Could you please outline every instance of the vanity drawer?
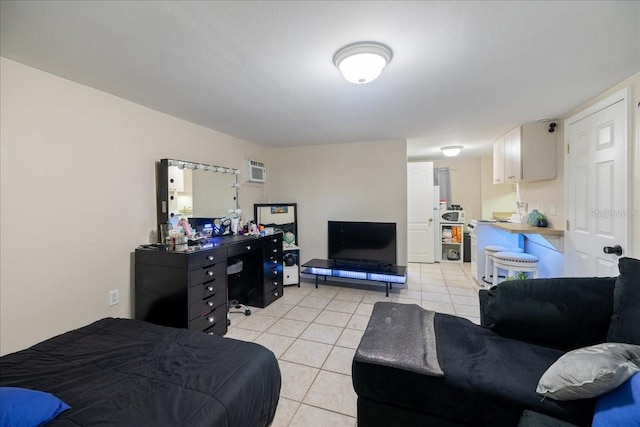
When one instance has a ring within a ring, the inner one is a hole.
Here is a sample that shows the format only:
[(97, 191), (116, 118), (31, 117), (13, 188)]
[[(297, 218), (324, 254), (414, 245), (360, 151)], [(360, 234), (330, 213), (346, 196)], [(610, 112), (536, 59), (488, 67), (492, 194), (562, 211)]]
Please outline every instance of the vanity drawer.
[(200, 285), (189, 288), (188, 293), (188, 303), (191, 304), (199, 301), (205, 299), (215, 296), (219, 294), (226, 298), (226, 278), (224, 275), (223, 277), (214, 281), (210, 282), (204, 283)]
[(247, 240), (246, 242), (238, 243), (233, 245), (228, 248), (228, 257), (232, 257), (236, 256), (253, 251), (258, 250), (262, 247), (261, 243), (257, 240)]
[(225, 335), (227, 332), (227, 325), (226, 318), (221, 320), (220, 321), (214, 322), (213, 326), (211, 326), (207, 329), (202, 332), (204, 332), (210, 335), (214, 335), (221, 336)]
[(265, 238), (264, 241), (265, 246), (271, 246), (278, 247), (282, 248), (282, 240), (281, 235), (277, 237), (276, 236), (268, 237)]
[(200, 330), (204, 330), (216, 325), (217, 323), (224, 322), (226, 325), (227, 317), (227, 313), (226, 304), (215, 308), (204, 316), (200, 316), (194, 319), (189, 322), (189, 329)]
[(279, 298), (282, 297), (283, 293), (283, 287), (281, 283), (279, 283), (278, 286), (274, 287), (274, 288), (269, 290), (265, 290), (264, 297), (264, 301), (265, 307), (267, 306), (274, 301)]
[(264, 252), (265, 256), (265, 259), (282, 259), (282, 245), (267, 245), (265, 244)]
[(218, 262), (218, 263), (208, 266), (202, 268), (198, 268), (189, 271), (189, 286), (193, 286), (204, 282), (225, 280), (223, 279), (226, 274), (226, 262)]
[(264, 281), (270, 280), (269, 281), (273, 280), (282, 281), (282, 264), (273, 264), (270, 262), (265, 263), (264, 270)]
[(189, 255), (187, 263), (188, 263), (188, 268), (190, 269), (207, 265), (219, 262), (225, 260), (227, 256), (226, 248), (218, 248), (195, 253)]
[(218, 306), (226, 304), (226, 297), (224, 292), (217, 292), (211, 297), (204, 300), (200, 300), (189, 305), (189, 320), (194, 319), (200, 316), (204, 316)]

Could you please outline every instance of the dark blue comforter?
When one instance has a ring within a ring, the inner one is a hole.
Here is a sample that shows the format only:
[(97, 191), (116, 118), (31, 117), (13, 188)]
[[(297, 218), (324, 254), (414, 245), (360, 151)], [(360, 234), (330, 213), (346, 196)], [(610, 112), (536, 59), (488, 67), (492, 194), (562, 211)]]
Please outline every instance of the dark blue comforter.
[(0, 357), (0, 385), (34, 389), (52, 393), (71, 406), (71, 410), (63, 412), (49, 425), (66, 426), (122, 425), (128, 426), (267, 426), (273, 420), (279, 397), (281, 378), (277, 360), (272, 352), (259, 345), (182, 329), (169, 328), (135, 320), (106, 318), (84, 327), (47, 340), (28, 349)]

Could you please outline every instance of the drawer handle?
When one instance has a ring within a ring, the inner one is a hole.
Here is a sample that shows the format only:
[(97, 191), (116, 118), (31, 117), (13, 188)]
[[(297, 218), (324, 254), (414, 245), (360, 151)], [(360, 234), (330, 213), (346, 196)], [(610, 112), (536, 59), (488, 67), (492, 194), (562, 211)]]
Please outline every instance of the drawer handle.
[(276, 260), (271, 261), (275, 264), (278, 264), (278, 261)]
[(274, 275), (277, 275), (278, 273), (277, 269), (276, 271), (275, 269), (273, 272)]
[(274, 292), (273, 294), (276, 298), (277, 296), (278, 298), (279, 294), (278, 292)]
[(272, 251), (273, 253), (277, 253), (278, 251), (278, 249), (273, 249)]
[(275, 238), (273, 239), (272, 240), (273, 243), (277, 243), (278, 240)]
[(276, 281), (273, 282), (274, 287), (277, 287), (278, 286), (278, 282)]
[(207, 290), (211, 292), (212, 291), (215, 289), (211, 286), (209, 286), (208, 285)]
[(212, 271), (207, 271), (206, 275), (207, 274), (209, 276), (213, 276), (214, 274), (214, 272)]
[(247, 245), (246, 248), (247, 250), (251, 250), (251, 246), (249, 245)]
[(214, 260), (214, 256), (209, 255), (208, 257), (207, 255), (207, 260), (211, 261)]
[(208, 335), (212, 335), (213, 337), (214, 333), (212, 332), (208, 332)]
[(208, 317), (207, 320), (209, 323), (213, 323), (215, 321), (214, 317)]
[(207, 304), (209, 307), (213, 307), (214, 303), (212, 301), (208, 301)]

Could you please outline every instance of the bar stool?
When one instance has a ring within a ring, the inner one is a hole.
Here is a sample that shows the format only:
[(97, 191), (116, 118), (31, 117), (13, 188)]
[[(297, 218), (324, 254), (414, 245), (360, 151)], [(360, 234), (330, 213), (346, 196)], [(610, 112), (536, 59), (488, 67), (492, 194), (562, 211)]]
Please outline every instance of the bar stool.
[(515, 272), (533, 272), (533, 278), (536, 278), (538, 274), (538, 263), (539, 259), (534, 255), (525, 253), (509, 252), (498, 252), (493, 254), (493, 280), (492, 285), (495, 286), (498, 284), (498, 269), (503, 269), (507, 270), (509, 276), (515, 276)]
[(499, 245), (489, 245), (484, 248), (485, 260), (484, 277), (482, 278), (486, 285), (485, 287), (489, 287), (493, 282), (493, 254), (500, 252), (523, 252), (522, 248), (516, 247), (505, 246)]

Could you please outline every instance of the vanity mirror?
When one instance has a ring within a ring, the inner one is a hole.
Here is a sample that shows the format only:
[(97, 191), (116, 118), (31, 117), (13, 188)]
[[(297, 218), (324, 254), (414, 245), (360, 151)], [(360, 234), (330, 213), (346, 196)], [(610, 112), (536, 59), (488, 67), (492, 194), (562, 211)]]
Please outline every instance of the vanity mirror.
[(289, 232), (293, 234), (293, 240), (291, 243), (287, 242), (292, 237), (283, 238), (285, 244), (293, 244), (298, 245), (297, 226), (297, 203), (274, 203), (272, 204), (254, 204), (254, 217), (257, 224), (267, 227), (271, 227), (277, 230), (282, 230), (283, 234)]
[(175, 228), (180, 218), (212, 218), (231, 217), (230, 210), (237, 210), (237, 177), (239, 173), (237, 169), (171, 159), (161, 159), (158, 170), (158, 203), (157, 210), (158, 224), (164, 224), (169, 221)]

